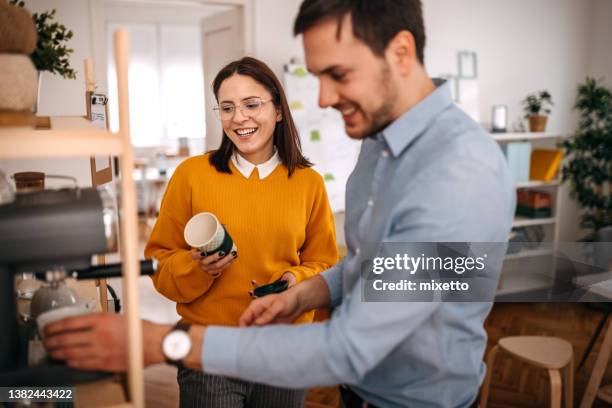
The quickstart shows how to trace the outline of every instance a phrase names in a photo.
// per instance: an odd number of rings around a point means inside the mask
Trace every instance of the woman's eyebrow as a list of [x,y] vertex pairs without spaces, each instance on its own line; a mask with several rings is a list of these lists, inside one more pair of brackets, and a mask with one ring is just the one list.
[[[240,100],[241,102],[244,101],[255,98],[262,99],[263,99],[262,97],[255,95],[251,96],[245,97]],[[225,100],[219,102],[220,104],[223,103],[232,103],[233,105],[233,101]]]

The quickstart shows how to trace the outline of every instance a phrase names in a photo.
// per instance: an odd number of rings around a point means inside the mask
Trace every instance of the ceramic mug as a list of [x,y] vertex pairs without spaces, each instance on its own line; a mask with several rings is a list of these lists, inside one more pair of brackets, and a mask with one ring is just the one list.
[[44,338],[44,329],[48,324],[70,317],[92,313],[86,302],[78,302],[78,303],[49,310],[39,315],[36,320],[41,337]]
[[231,251],[238,251],[230,235],[214,214],[207,212],[202,212],[193,216],[187,223],[184,229],[184,239],[191,247],[196,249],[209,255],[219,252],[227,254]]

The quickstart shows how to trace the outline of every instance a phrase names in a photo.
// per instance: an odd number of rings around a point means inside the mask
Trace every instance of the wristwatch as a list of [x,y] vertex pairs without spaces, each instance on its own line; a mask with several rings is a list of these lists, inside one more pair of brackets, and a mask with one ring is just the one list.
[[168,334],[167,333],[162,342],[162,351],[168,364],[174,365],[178,367],[182,367],[182,360],[190,353],[192,346],[192,342],[188,332],[191,325],[183,322],[178,322]]

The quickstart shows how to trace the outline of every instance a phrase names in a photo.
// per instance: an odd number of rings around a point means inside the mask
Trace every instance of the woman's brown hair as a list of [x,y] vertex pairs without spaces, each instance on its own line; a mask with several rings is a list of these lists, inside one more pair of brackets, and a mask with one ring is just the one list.
[[[244,75],[252,78],[267,89],[272,96],[274,104],[280,111],[283,120],[276,123],[273,136],[273,143],[277,150],[281,161],[288,170],[289,177],[296,168],[312,167],[312,163],[302,155],[299,135],[288,106],[287,100],[279,80],[269,67],[261,61],[251,57],[245,57],[228,64],[218,72],[213,82],[213,92],[218,102],[218,92],[223,81],[234,75]],[[221,145],[217,150],[212,151],[209,159],[211,164],[220,172],[231,173],[229,162],[235,150],[235,146],[223,130]]]

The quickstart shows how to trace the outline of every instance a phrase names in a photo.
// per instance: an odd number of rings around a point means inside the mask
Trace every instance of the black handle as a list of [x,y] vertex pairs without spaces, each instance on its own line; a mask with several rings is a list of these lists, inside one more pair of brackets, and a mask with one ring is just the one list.
[[[78,279],[100,279],[118,277],[122,277],[122,263],[117,263],[115,264],[110,264],[94,266],[72,272],[71,277]],[[144,260],[140,262],[140,275],[152,275],[155,273],[157,261],[153,260]]]

